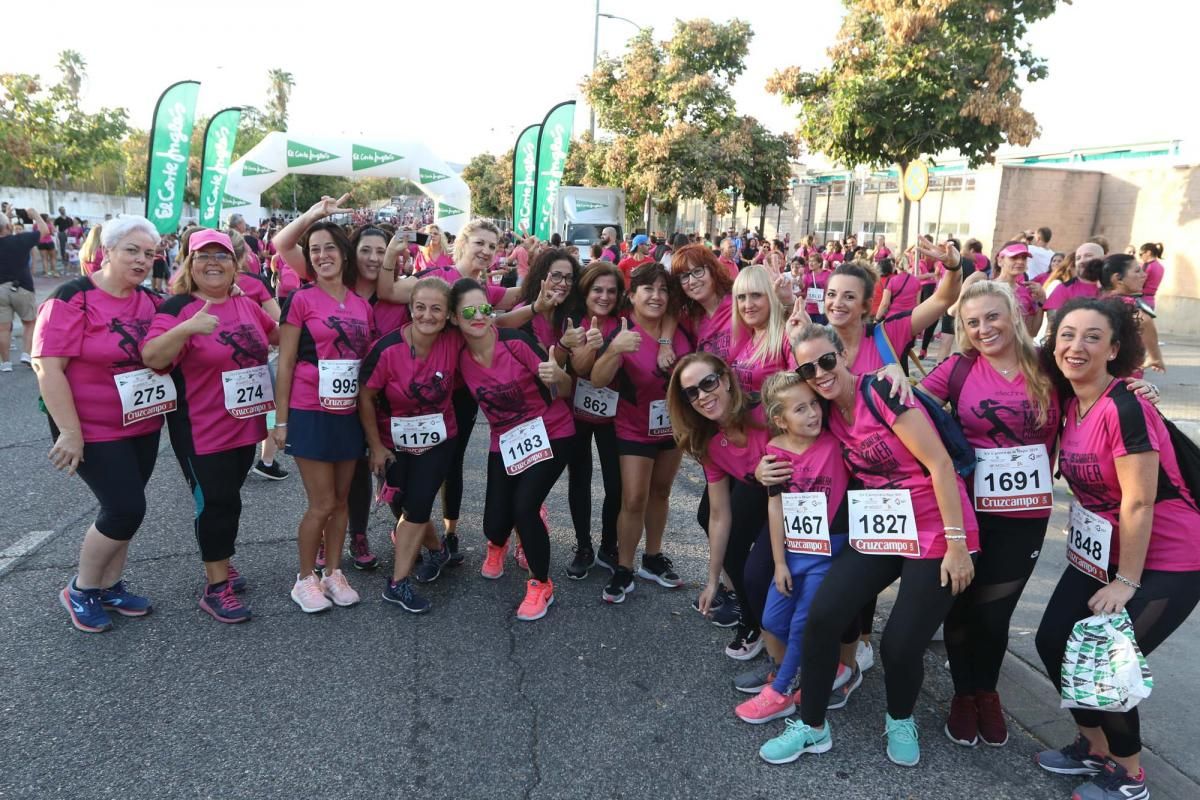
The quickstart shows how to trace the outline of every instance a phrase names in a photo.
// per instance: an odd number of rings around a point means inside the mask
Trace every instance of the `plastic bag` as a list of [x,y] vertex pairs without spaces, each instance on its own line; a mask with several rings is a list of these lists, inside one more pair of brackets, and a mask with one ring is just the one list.
[[1153,679],[1145,659],[1135,639],[1132,623],[1126,611],[1116,615],[1097,615],[1078,621],[1074,626],[1066,645],[1061,674],[1061,707],[1114,712],[1128,711],[1151,694]]

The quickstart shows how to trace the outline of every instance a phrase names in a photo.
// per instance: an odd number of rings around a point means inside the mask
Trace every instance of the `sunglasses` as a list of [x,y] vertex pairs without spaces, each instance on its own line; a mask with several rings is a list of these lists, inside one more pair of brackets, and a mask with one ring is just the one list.
[[467,306],[462,308],[459,313],[462,318],[466,320],[471,320],[475,318],[477,314],[486,317],[491,315],[493,311],[493,306],[489,304],[485,303],[474,306]]
[[693,403],[698,400],[702,391],[706,393],[713,393],[718,387],[720,383],[720,377],[715,373],[710,373],[700,380],[695,386],[681,387],[682,393],[689,403]]
[[814,361],[803,363],[798,365],[795,371],[803,380],[813,380],[816,376],[818,367],[825,372],[830,372],[836,367],[837,361],[837,354],[835,351],[824,354]]

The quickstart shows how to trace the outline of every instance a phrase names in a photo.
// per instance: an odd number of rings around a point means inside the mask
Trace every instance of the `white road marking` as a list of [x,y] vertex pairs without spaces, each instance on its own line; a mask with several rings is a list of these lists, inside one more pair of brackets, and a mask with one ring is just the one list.
[[41,530],[30,532],[11,546],[0,552],[0,577],[2,577],[14,568],[20,561],[34,552],[49,538],[56,532],[52,530]]

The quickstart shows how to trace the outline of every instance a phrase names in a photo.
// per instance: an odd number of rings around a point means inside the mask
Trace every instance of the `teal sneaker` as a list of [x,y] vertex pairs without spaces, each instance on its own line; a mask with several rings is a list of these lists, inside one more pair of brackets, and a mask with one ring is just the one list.
[[887,738],[887,756],[894,763],[901,766],[914,766],[918,764],[920,757],[917,727],[912,717],[895,721],[890,715],[885,715],[885,734]]
[[786,719],[786,727],[782,734],[767,741],[759,750],[760,757],[769,764],[784,764],[793,762],[805,753],[824,753],[832,748],[831,727],[828,720],[822,730],[818,731],[800,721]]

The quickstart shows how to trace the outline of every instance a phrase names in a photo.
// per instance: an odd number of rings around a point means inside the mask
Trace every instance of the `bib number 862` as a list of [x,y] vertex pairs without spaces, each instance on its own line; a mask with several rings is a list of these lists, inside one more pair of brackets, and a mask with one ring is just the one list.
[[906,515],[886,514],[874,514],[872,515],[864,515],[859,518],[861,529],[871,534],[882,535],[886,534],[901,535],[907,534],[906,528],[907,520]]
[[608,411],[608,405],[604,400],[590,396],[585,396],[582,400],[581,404],[584,410],[599,415],[605,415]]
[[508,448],[510,459],[517,459],[544,447],[544,443],[540,434],[536,434],[515,443]]

